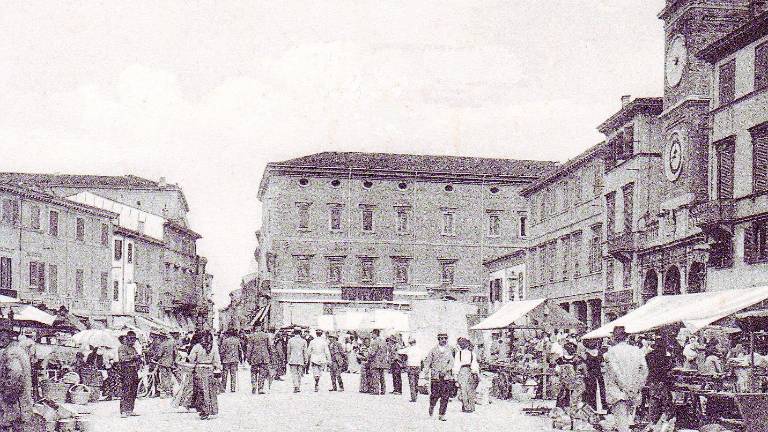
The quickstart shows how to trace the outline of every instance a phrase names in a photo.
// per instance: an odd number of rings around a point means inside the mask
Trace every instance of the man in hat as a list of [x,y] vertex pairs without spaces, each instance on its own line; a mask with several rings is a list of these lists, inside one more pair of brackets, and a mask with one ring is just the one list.
[[120,401],[120,407],[121,417],[137,416],[134,409],[139,380],[138,372],[141,366],[141,357],[135,348],[136,340],[136,335],[134,331],[128,331],[124,338],[124,341],[118,349],[118,358],[122,390],[122,395]]
[[252,394],[264,394],[264,382],[269,372],[269,367],[272,357],[272,350],[268,334],[263,331],[262,327],[256,327],[252,333],[247,336],[246,358],[250,365],[251,371]]
[[606,400],[615,419],[618,432],[629,432],[634,423],[635,411],[640,402],[642,389],[645,385],[648,373],[648,368],[644,352],[640,348],[627,343],[627,334],[623,326],[616,326],[613,331],[614,345],[605,353],[605,374]]
[[385,378],[386,370],[390,368],[389,351],[385,341],[383,341],[380,335],[380,330],[374,329],[372,333],[371,341],[369,351],[369,369],[371,377],[371,389],[370,393],[375,395],[378,394],[382,395],[386,394],[386,389]]
[[297,328],[293,330],[293,335],[289,340],[287,346],[287,361],[293,381],[294,393],[300,393],[301,379],[304,373],[304,369],[307,359],[307,341],[302,337],[302,333],[301,329]]
[[176,362],[176,357],[177,343],[175,338],[172,334],[167,336],[160,344],[156,359],[158,367],[159,386],[160,398],[167,398],[173,396],[173,390],[174,370]]
[[433,416],[435,405],[440,401],[439,412],[439,421],[445,421],[445,415],[449,399],[453,393],[453,388],[457,385],[452,375],[452,371],[454,363],[454,354],[452,349],[448,345],[448,334],[443,332],[437,334],[438,344],[429,353],[424,361],[424,371],[429,374],[430,386],[429,416]]
[[5,431],[21,432],[32,431],[32,374],[29,354],[14,338],[18,335],[7,322],[0,327],[0,430]]
[[237,369],[241,356],[240,350],[241,342],[235,330],[230,329],[225,332],[225,336],[219,348],[222,365],[222,382],[221,387],[222,391],[226,391],[228,376],[230,383],[230,392],[236,392],[237,386]]
[[338,335],[334,333],[328,333],[330,358],[329,368],[331,380],[331,387],[330,391],[344,391],[344,387],[341,374],[347,367],[347,355],[343,345],[338,340]]
[[412,337],[409,338],[409,346],[398,351],[398,354],[405,355],[406,357],[406,369],[410,391],[410,402],[416,402],[418,394],[418,381],[421,370],[421,363],[423,359],[423,355],[420,348],[416,344],[416,340]]
[[322,337],[323,331],[319,329],[316,332],[316,337],[309,342],[308,349],[309,362],[315,383],[315,392],[319,392],[319,382],[322,371],[326,365],[330,363],[331,359],[331,356],[327,339]]

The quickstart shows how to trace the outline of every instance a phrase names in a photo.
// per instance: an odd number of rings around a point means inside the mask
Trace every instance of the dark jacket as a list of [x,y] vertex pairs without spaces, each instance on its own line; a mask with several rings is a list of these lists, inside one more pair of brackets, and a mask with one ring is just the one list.
[[240,359],[240,339],[235,336],[227,336],[221,343],[220,350],[219,348],[221,362],[224,364],[238,363]]
[[387,345],[380,337],[371,339],[368,359],[370,367],[376,369],[389,369],[391,365],[389,357],[389,350]]
[[272,348],[267,333],[261,331],[257,331],[247,337],[246,357],[250,365],[261,364],[268,364],[271,362],[272,352]]

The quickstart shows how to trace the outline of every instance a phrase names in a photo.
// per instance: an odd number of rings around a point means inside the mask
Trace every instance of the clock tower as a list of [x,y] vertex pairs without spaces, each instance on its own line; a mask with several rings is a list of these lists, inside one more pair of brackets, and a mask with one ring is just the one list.
[[696,201],[707,200],[708,144],[708,116],[712,91],[711,86],[713,72],[710,64],[695,55],[707,45],[736,29],[750,17],[750,0],[667,0],[666,6],[659,15],[665,26],[665,62],[664,112],[660,115],[662,122],[662,149],[664,178],[661,193],[671,201],[664,207],[672,208],[689,205]]

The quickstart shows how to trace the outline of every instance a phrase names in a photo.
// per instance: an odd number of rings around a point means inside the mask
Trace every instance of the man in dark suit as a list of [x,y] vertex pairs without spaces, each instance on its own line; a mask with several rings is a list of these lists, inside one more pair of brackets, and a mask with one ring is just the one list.
[[386,394],[385,375],[390,366],[389,355],[389,350],[386,344],[380,336],[380,330],[374,328],[372,335],[369,351],[369,367],[371,375],[371,394],[378,394],[382,395]]
[[269,371],[268,365],[270,364],[272,355],[272,350],[268,334],[260,327],[256,327],[252,333],[247,338],[247,343],[246,356],[251,368],[251,372],[252,394],[264,394],[264,381]]

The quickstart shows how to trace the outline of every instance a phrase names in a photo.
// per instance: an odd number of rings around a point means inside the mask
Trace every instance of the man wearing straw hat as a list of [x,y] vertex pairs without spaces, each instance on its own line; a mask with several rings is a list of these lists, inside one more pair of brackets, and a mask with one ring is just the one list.
[[13,329],[9,322],[0,322],[0,397],[0,430],[18,432],[32,431],[32,383],[30,359],[25,349],[13,339],[19,335]]
[[439,421],[446,421],[445,416],[449,399],[453,393],[453,388],[456,385],[453,379],[452,372],[454,364],[454,356],[452,348],[448,346],[448,334],[443,332],[437,334],[438,345],[431,350],[424,361],[424,372],[429,374],[430,384],[429,416],[432,416],[438,401],[440,402],[439,409]]

